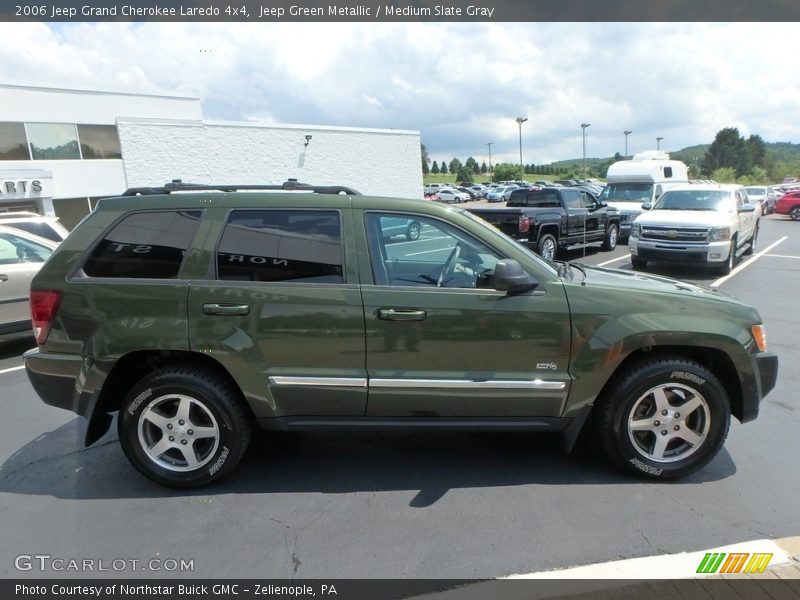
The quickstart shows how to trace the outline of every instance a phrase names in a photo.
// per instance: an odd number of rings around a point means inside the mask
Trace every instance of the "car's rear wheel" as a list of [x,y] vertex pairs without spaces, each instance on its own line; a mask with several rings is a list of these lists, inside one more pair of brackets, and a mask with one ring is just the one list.
[[723,446],[728,431],[730,419],[730,405],[725,389],[715,375],[699,363],[679,357],[662,357],[639,362],[626,369],[600,400],[595,421],[605,453],[616,465],[639,474],[662,479],[681,477],[696,472],[712,460]]
[[537,245],[537,250],[538,254],[547,260],[551,261],[554,260],[557,250],[557,242],[555,237],[552,234],[546,233],[540,236]]
[[419,222],[415,221],[411,222],[407,229],[406,236],[407,240],[411,241],[415,241],[419,239],[421,231],[421,226]]
[[163,485],[181,488],[202,486],[225,476],[233,470],[245,452],[251,438],[251,423],[238,391],[220,377],[191,366],[175,366],[160,369],[142,378],[127,394],[120,409],[118,424],[120,442],[127,457],[137,470],[149,478]]
[[602,245],[602,250],[607,251],[612,251],[616,248],[618,240],[619,229],[617,223],[611,223],[608,228],[606,234],[604,241]]
[[789,214],[790,214],[791,219],[796,221],[800,220],[800,206],[797,206],[792,208]]

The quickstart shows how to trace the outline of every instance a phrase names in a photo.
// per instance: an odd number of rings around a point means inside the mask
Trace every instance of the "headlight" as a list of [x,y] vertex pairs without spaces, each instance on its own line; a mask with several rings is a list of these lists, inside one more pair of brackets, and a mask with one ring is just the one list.
[[709,233],[709,241],[725,241],[730,240],[730,227],[718,227],[716,228],[712,228]]
[[641,237],[641,224],[637,223],[633,223],[631,228],[631,232],[629,236],[638,238]]

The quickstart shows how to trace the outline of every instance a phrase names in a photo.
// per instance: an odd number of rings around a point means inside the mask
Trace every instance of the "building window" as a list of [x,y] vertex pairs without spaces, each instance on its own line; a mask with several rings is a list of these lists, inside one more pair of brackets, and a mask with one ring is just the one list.
[[94,250],[84,266],[84,273],[91,277],[168,279],[177,279],[184,256],[192,241],[202,216],[202,211],[198,210],[180,211],[166,211],[134,213],[126,217],[107,234]]
[[75,124],[37,123],[28,123],[26,125],[32,160],[48,160],[81,159]]
[[83,159],[121,159],[121,153],[119,140],[116,126],[112,125],[87,125],[79,124],[77,127],[80,144],[81,154]]
[[24,125],[20,123],[0,122],[0,160],[28,160],[30,159]]
[[306,210],[237,210],[232,213],[219,244],[216,257],[217,261],[218,278],[222,280],[267,282],[343,283],[340,214],[336,211]]

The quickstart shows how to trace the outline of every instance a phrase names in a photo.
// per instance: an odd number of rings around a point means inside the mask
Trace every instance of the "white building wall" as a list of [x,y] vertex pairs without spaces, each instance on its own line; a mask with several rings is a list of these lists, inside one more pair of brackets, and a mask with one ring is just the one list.
[[202,119],[202,110],[199,98],[163,95],[149,95],[130,93],[38,87],[10,84],[0,84],[0,104],[2,108],[0,120],[15,122],[43,122],[89,124],[114,124],[118,117],[148,117],[172,119]]
[[[338,184],[352,187],[368,195],[420,198],[422,193],[420,132],[333,127],[215,122],[197,122],[135,119],[119,119],[117,123],[129,187],[161,185],[175,178],[200,183],[281,183],[290,178],[319,185]],[[313,136],[306,147],[305,135]]]

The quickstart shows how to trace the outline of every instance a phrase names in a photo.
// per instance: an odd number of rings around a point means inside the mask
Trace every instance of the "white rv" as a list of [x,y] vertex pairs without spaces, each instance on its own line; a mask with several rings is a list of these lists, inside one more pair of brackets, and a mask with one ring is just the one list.
[[642,203],[654,203],[664,191],[677,184],[686,184],[688,180],[688,168],[682,161],[670,160],[668,153],[661,151],[646,151],[634,155],[633,159],[615,162],[607,169],[607,184],[600,196],[601,200],[620,210],[620,239],[629,238],[632,221],[643,212]]

